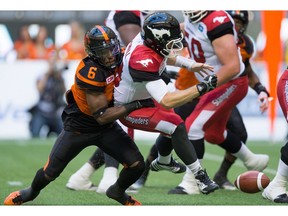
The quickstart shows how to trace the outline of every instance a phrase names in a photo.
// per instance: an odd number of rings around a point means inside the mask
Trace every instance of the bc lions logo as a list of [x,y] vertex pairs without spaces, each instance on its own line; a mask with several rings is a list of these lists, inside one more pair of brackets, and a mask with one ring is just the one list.
[[153,64],[153,61],[150,59],[144,59],[146,60],[136,61],[136,63],[140,63],[141,64],[145,67],[148,67],[148,64],[151,63]]
[[112,75],[106,78],[106,82],[107,84],[111,83],[114,79],[114,75]]
[[171,35],[169,30],[163,29],[155,29],[151,28],[148,26],[146,27],[150,30],[151,30],[152,33],[157,40],[162,39],[165,34],[169,36],[170,37]]
[[218,16],[220,17],[216,17],[213,19],[213,23],[216,23],[218,20],[219,23],[223,23],[224,21],[227,17],[228,16]]

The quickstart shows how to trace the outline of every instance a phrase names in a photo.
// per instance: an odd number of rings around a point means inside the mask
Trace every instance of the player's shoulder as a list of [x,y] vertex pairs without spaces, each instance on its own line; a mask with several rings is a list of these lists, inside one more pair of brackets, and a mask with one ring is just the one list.
[[220,26],[227,26],[232,27],[233,25],[231,19],[231,18],[226,12],[221,10],[222,11],[212,11],[208,13],[208,15],[201,21],[207,26],[207,30],[210,31]]
[[163,61],[164,57],[157,53],[155,51],[148,47],[144,45],[138,45],[131,54],[130,60],[129,63],[129,67],[130,67],[136,70],[151,72],[153,71],[158,72],[161,64]]
[[[80,61],[76,70],[76,77],[84,82],[94,81],[101,81],[102,74],[106,72],[105,71],[99,64],[94,61],[89,57],[86,57]],[[100,77],[100,80],[99,79]]]

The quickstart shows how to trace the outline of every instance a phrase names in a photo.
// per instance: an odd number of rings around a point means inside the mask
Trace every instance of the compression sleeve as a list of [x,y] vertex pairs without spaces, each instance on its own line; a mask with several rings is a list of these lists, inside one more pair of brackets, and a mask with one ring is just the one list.
[[161,101],[168,91],[168,87],[162,79],[158,79],[160,80],[151,81],[146,84],[146,88],[150,95],[160,104]]

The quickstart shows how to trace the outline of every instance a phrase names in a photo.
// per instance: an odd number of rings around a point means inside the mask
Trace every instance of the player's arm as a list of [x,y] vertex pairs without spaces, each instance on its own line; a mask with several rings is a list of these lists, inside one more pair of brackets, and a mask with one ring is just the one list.
[[269,98],[270,95],[266,88],[262,85],[259,78],[252,68],[250,63],[246,65],[245,70],[247,72],[249,80],[249,86],[255,90],[255,91],[258,95],[258,101],[260,105],[260,109],[261,113],[264,113],[268,108],[269,104],[269,100],[271,100],[271,98]]
[[218,82],[218,86],[219,86],[229,81],[240,73],[241,69],[241,63],[239,58],[238,53],[237,45],[235,44],[233,34],[226,34],[213,40],[212,43],[214,50],[222,65],[218,72],[217,71]]
[[127,115],[131,112],[137,109],[144,107],[153,106],[150,104],[146,101],[139,101],[131,102],[131,103],[120,106],[112,107],[108,107],[108,102],[106,97],[104,93],[94,92],[90,91],[86,91],[86,96],[87,102],[93,116],[97,122],[101,125],[109,123],[114,121]]
[[137,34],[141,31],[141,27],[137,25],[133,24],[126,24],[118,28],[118,31],[121,38],[125,45],[126,46],[130,43]]
[[217,76],[215,75],[208,75],[204,80],[204,81],[196,85],[186,89],[172,92],[169,92],[168,87],[162,79],[154,80],[156,81],[151,81],[146,84],[146,88],[152,97],[160,104],[165,108],[168,109],[177,107],[182,105],[201,95],[202,95],[211,90],[215,88],[217,84]]
[[176,55],[178,56],[168,58],[167,60],[167,64],[183,68],[185,68],[190,71],[193,72],[198,73],[203,77],[207,76],[209,74],[208,71],[211,71],[211,73],[214,69],[214,67],[204,63],[199,63],[189,58],[180,55]]
[[121,11],[116,13],[115,13],[114,17],[113,17],[116,28],[119,33],[120,37],[125,45],[126,46],[128,45],[141,30],[141,24],[140,17],[136,15],[133,11]]

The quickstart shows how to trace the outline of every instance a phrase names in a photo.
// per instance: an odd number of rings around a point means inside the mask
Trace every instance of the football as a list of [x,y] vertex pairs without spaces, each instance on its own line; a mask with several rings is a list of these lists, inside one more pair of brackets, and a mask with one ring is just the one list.
[[270,180],[267,175],[262,172],[256,171],[248,171],[239,175],[235,181],[234,180],[234,184],[238,190],[239,190],[246,193],[256,193],[261,191],[265,188],[267,187],[270,182]]

